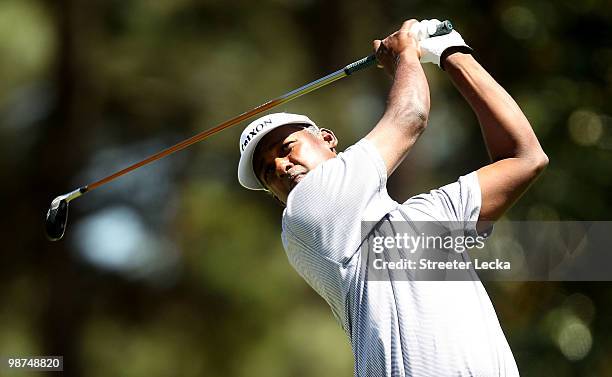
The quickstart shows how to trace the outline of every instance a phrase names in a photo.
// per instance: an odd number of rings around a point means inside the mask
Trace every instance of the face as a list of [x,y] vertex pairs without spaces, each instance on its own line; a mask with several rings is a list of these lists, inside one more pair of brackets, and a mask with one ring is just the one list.
[[285,203],[290,192],[304,177],[308,172],[314,169],[323,162],[336,156],[335,148],[337,144],[337,140],[334,134],[329,130],[321,129],[321,135],[315,135],[310,132],[300,125],[286,125],[275,129],[266,135],[258,144],[254,154],[253,161],[254,170],[262,184],[281,201]]

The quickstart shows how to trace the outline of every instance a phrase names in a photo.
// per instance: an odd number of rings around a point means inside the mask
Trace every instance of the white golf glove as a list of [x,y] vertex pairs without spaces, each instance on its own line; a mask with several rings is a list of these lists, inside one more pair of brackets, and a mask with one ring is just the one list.
[[412,33],[419,42],[421,51],[421,63],[434,63],[440,67],[441,58],[445,50],[452,47],[462,47],[467,51],[473,51],[465,42],[459,33],[454,30],[447,34],[433,37],[429,37],[442,22],[436,19],[431,20],[424,20],[415,25],[412,31]]

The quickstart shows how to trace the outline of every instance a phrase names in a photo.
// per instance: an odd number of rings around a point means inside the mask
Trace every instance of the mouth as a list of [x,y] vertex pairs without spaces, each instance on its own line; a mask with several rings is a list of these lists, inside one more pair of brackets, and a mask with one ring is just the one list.
[[300,173],[299,174],[291,175],[289,178],[289,182],[291,190],[292,189],[301,181],[306,174],[304,173]]

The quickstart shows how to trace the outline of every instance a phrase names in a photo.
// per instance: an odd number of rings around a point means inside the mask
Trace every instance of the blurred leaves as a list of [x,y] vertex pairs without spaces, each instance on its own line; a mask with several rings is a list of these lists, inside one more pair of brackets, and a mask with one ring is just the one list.
[[0,79],[2,90],[0,94],[0,104],[3,104],[11,90],[29,82],[42,79],[45,72],[53,60],[56,53],[56,34],[52,20],[48,11],[35,1],[25,0],[3,0],[0,4]]

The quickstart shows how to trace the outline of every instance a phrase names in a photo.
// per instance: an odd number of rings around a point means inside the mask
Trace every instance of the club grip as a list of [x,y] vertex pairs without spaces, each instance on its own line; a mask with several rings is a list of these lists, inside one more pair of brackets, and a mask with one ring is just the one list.
[[[350,75],[353,73],[376,64],[376,56],[373,54],[352,63],[344,67],[344,71],[346,75]],[[448,34],[453,30],[453,25],[449,20],[445,20],[437,26],[435,32],[429,36],[432,37]]]
[[348,65],[344,68],[344,72],[348,75],[350,75],[355,72],[373,65],[376,63],[376,57],[375,55],[371,55],[366,57],[352,63]]
[[453,30],[453,26],[451,22],[448,20],[446,20],[437,26],[436,31],[432,34],[429,36],[432,37],[448,34]]

